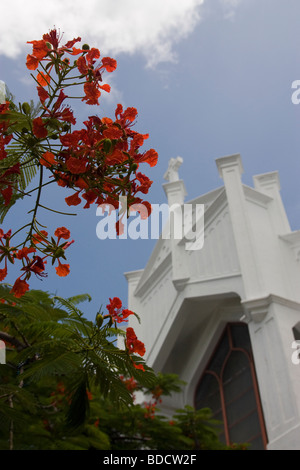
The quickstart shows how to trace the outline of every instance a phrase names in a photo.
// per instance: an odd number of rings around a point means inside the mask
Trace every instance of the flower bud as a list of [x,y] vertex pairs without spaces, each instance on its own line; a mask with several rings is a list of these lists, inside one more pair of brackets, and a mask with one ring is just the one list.
[[25,101],[22,105],[22,109],[24,113],[24,114],[29,115],[30,113],[30,109],[31,111],[30,105],[26,102]]
[[64,132],[68,132],[69,131],[71,127],[70,124],[65,123],[62,128],[62,129]]
[[96,317],[96,322],[98,327],[100,328],[102,325],[103,321],[103,317],[99,312]]
[[110,152],[112,145],[112,143],[110,139],[105,139],[103,143],[103,148],[104,152],[108,154]]
[[31,148],[35,146],[37,141],[36,140],[33,136],[29,135],[27,139],[26,137],[26,144],[29,145],[27,146]]
[[89,50],[90,48],[91,47],[87,44],[84,44],[82,47],[83,50]]

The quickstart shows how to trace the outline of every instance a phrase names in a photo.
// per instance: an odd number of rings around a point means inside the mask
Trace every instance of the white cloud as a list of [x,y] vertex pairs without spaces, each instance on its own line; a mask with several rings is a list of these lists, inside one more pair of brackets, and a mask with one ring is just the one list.
[[64,40],[66,41],[74,37],[81,36],[83,40],[100,49],[103,54],[117,55],[121,53],[139,53],[145,56],[148,67],[163,61],[175,61],[174,44],[189,35],[201,19],[201,6],[205,0],[65,0],[49,0],[45,3],[38,0],[15,0],[5,2],[5,8],[2,4],[2,14],[0,44],[0,53],[12,58],[16,57],[25,50],[30,51],[30,46],[26,47],[26,41],[40,38],[43,33],[47,32],[54,27],[65,33]]

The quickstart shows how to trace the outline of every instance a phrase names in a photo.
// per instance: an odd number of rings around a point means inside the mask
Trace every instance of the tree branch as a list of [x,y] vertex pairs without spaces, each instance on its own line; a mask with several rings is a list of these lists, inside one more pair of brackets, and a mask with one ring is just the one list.
[[16,347],[17,351],[19,352],[22,350],[27,348],[28,346],[17,339],[16,337],[12,336],[5,332],[1,331],[0,332],[0,339]]

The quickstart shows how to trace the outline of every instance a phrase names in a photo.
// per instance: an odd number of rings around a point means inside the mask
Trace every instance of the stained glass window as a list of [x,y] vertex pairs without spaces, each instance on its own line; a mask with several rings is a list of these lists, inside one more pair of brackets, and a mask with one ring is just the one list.
[[242,323],[228,323],[196,389],[195,400],[196,409],[207,407],[212,410],[214,418],[223,422],[223,428],[219,436],[221,441],[228,445],[235,443],[250,443],[249,449],[258,450],[265,449],[267,441],[263,417],[251,348],[250,338],[247,325]]

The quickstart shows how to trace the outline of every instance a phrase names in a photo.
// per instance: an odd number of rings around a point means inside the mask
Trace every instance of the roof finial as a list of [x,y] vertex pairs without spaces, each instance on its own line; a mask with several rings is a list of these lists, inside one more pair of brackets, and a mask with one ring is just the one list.
[[4,104],[5,103],[6,95],[6,86],[4,81],[0,80],[0,104]]
[[164,179],[170,182],[178,181],[179,180],[179,176],[178,171],[179,168],[183,162],[183,161],[182,157],[178,156],[175,158],[171,158],[169,161],[168,169],[164,175]]

